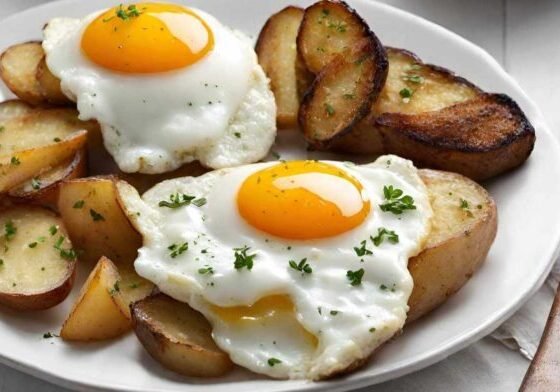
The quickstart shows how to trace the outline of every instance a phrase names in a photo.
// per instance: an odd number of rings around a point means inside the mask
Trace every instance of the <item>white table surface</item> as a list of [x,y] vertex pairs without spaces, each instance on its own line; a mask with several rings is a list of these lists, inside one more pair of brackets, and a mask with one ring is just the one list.
[[[553,132],[560,128],[560,66],[560,0],[382,0],[381,1],[412,12],[444,26],[472,41],[488,51],[516,78],[524,89],[540,106]],[[529,364],[528,360],[515,351],[509,349],[492,338],[487,337],[441,362],[428,368],[390,382],[364,389],[359,392],[419,391],[433,392],[444,391],[479,391],[508,392],[517,390]],[[45,382],[4,366],[0,365],[0,392],[27,392],[31,391],[52,392],[63,392],[67,390]],[[0,0],[0,19],[30,7],[43,3],[49,0]],[[542,321],[548,315],[542,311]]]

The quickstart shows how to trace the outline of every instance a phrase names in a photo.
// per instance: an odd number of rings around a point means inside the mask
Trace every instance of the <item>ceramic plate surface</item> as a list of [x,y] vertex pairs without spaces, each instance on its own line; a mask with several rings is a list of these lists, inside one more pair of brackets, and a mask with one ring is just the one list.
[[[48,331],[58,331],[77,291],[61,305],[52,310],[33,314],[0,310],[0,362],[49,381],[78,390],[161,391],[254,391],[347,390],[377,383],[409,373],[434,363],[488,334],[520,307],[544,280],[556,256],[560,235],[560,209],[556,208],[560,187],[560,149],[555,139],[547,128],[538,109],[492,57],[481,49],[445,29],[420,18],[388,6],[364,0],[349,1],[369,23],[384,44],[412,50],[426,61],[447,67],[466,77],[486,90],[506,93],[516,100],[532,122],[537,132],[537,144],[532,156],[522,168],[485,184],[497,202],[499,213],[498,235],[486,263],[461,291],[428,317],[406,328],[404,334],[380,350],[364,368],[344,378],[318,383],[299,381],[274,381],[239,370],[224,378],[209,380],[185,379],[163,369],[148,356],[132,334],[116,341],[96,344],[70,345],[56,339],[43,339],[42,334]],[[106,0],[96,1],[70,0],[51,3],[12,16],[0,23],[0,50],[12,44],[41,38],[41,28],[50,18],[63,16],[80,17],[97,9],[117,5],[116,1]],[[290,4],[307,5],[309,1],[285,0],[192,0],[184,3],[204,10],[218,17],[223,23],[246,32],[255,37],[270,14]],[[275,148],[285,158],[304,157],[308,154],[287,133]],[[0,95],[10,96],[4,88]]]

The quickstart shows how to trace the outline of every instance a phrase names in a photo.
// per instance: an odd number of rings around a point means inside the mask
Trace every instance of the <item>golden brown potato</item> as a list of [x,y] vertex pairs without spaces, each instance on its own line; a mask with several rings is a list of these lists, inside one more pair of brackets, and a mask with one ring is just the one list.
[[83,150],[79,150],[74,156],[54,168],[39,175],[10,190],[8,193],[11,199],[17,203],[28,203],[37,204],[49,207],[56,207],[58,200],[59,185],[61,181],[84,177],[87,171],[85,153]]
[[379,116],[376,122],[381,132],[386,151],[413,160],[417,166],[453,171],[479,181],[490,178],[519,166],[529,157],[535,142],[535,131],[521,110],[513,100],[505,95],[485,94],[471,100],[434,112],[411,115],[389,113]]
[[55,306],[65,299],[73,286],[76,262],[76,253],[73,249],[60,219],[52,212],[43,208],[28,206],[8,207],[0,212],[0,227],[2,231],[0,257],[0,303],[18,310],[41,310]]
[[386,72],[386,55],[384,49],[375,35],[364,20],[350,7],[344,1],[324,0],[315,3],[306,9],[304,15],[297,38],[297,48],[305,65],[310,72],[317,74],[335,58],[348,52],[354,44],[365,39],[369,40],[375,51],[371,54],[380,67]]
[[369,113],[372,105],[380,91],[385,79],[386,69],[377,61],[375,44],[371,40],[365,39],[356,43],[352,50],[334,59],[322,69],[304,97],[299,110],[299,122],[305,138],[314,149],[326,149],[335,140],[351,130],[353,126]]
[[19,98],[32,105],[46,103],[43,96],[42,91],[36,76],[37,68],[39,63],[44,56],[44,52],[40,42],[26,42],[28,43],[17,44],[6,49],[0,57],[0,76],[8,88]]
[[177,301],[163,294],[159,293],[148,297],[131,305],[134,331],[144,347],[155,360],[167,368],[183,375],[198,377],[218,377],[228,372],[233,366],[227,354],[220,350],[211,337],[211,326],[202,315],[185,304]]
[[131,326],[130,318],[127,310],[128,304],[122,297],[120,290],[120,278],[116,267],[109,259],[102,257],[91,273],[81,289],[80,294],[71,311],[64,323],[61,330],[60,335],[64,340],[75,341],[97,341],[115,338],[130,330]]
[[27,103],[23,101],[15,99],[0,102],[0,126],[3,126],[3,123],[14,118],[28,114],[34,111],[35,109]]
[[304,10],[298,7],[289,6],[270,17],[260,32],[255,49],[261,66],[270,80],[270,86],[274,94],[277,106],[277,122],[279,127],[291,127],[297,125],[297,116],[299,105],[296,77],[296,59],[297,55],[296,40],[299,27],[303,18]]
[[46,102],[55,105],[70,105],[73,103],[62,92],[60,85],[60,80],[51,73],[47,66],[45,56],[43,57],[37,66],[36,72],[36,76],[42,96]]
[[153,284],[137,275],[133,266],[138,250],[142,244],[141,236],[136,232],[121,208],[116,190],[114,177],[90,177],[61,182],[59,193],[58,208],[70,236],[75,245],[84,252],[80,256],[80,260],[92,264],[103,256],[110,258],[118,268],[120,275],[120,286],[122,296],[127,303],[133,302],[146,296],[152,291]]
[[497,208],[491,196],[478,184],[459,174],[430,170],[420,170],[420,175],[427,186],[434,215],[431,232],[423,251],[417,256],[410,259],[408,266],[414,281],[414,288],[409,301],[408,323],[426,314],[441,304],[464,285],[484,261],[493,242],[497,231]]

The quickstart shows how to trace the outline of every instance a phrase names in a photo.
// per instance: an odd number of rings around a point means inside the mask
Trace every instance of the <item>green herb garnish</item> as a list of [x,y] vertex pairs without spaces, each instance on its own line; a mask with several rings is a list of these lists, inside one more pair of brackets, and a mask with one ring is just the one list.
[[175,243],[169,246],[168,245],[168,250],[170,250],[170,256],[171,258],[175,258],[183,253],[188,250],[188,242],[185,242],[181,244],[175,244]]
[[5,235],[6,240],[10,240],[16,235],[17,231],[17,229],[14,224],[12,220],[8,220],[4,225]]
[[354,271],[348,270],[346,275],[352,286],[357,286],[361,284],[362,283],[362,279],[364,275],[365,271],[362,267],[361,269]]
[[413,95],[413,90],[407,87],[405,87],[399,91],[399,94],[403,100],[406,99],[410,99]]
[[272,367],[278,364],[282,363],[282,361],[276,358],[272,357],[273,358],[269,358],[267,362],[268,362],[268,365]]
[[308,263],[307,262],[307,258],[303,258],[299,263],[297,263],[293,260],[289,260],[289,266],[293,269],[297,271],[302,272],[302,274],[306,274],[304,273],[310,274],[312,273],[312,269]]
[[206,266],[203,268],[198,269],[198,273],[202,275],[211,274],[215,273],[214,272],[213,268],[210,266]]
[[241,248],[234,248],[234,254],[235,258],[234,265],[235,269],[247,268],[247,270],[251,270],[253,266],[254,262],[254,258],[256,257],[256,254],[247,254],[250,248],[251,247],[244,246]]
[[385,212],[390,212],[394,214],[398,215],[402,214],[405,210],[413,210],[417,208],[414,204],[414,200],[411,196],[407,195],[403,195],[403,191],[401,189],[395,188],[391,185],[387,186],[384,186],[383,191],[386,202],[380,205],[381,210]]
[[10,161],[11,165],[18,166],[16,165],[20,165],[21,161],[15,156],[12,156]]
[[36,178],[32,178],[31,183],[32,188],[35,190],[36,190],[40,189],[41,185],[41,184],[40,180]]
[[356,253],[358,257],[362,257],[366,255],[372,255],[373,253],[372,251],[366,248],[366,240],[364,240],[360,242],[360,247],[355,247],[353,248]]
[[84,200],[79,200],[74,203],[73,208],[77,209],[81,209],[84,206],[85,202]]
[[177,193],[170,195],[169,201],[160,201],[158,204],[159,207],[165,207],[169,208],[174,209],[184,206],[190,205],[191,203],[198,207],[200,207],[206,203],[206,199],[202,198],[196,199],[196,196],[181,194],[177,192]]
[[383,241],[385,237],[390,243],[395,244],[399,242],[399,236],[393,231],[388,230],[382,227],[378,229],[378,235],[375,237],[370,237],[375,246],[379,246]]
[[329,117],[334,115],[335,114],[335,110],[331,104],[327,103],[325,103],[325,110],[327,114]]
[[105,219],[103,215],[92,209],[89,210],[89,211],[91,218],[92,216],[93,221],[105,221]]

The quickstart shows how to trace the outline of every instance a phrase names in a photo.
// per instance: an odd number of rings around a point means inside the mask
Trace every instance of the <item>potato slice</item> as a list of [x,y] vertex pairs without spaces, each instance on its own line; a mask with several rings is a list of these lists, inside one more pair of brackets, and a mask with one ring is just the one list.
[[62,92],[59,79],[54,76],[47,67],[45,55],[38,64],[35,76],[38,82],[41,93],[45,101],[54,105],[69,105],[73,102]]
[[137,275],[133,266],[138,250],[142,244],[141,236],[133,227],[118,202],[114,177],[90,177],[61,182],[59,193],[58,208],[67,228],[71,239],[77,247],[83,251],[79,258],[85,262],[92,263],[104,256],[110,258],[116,265],[121,275],[120,280],[120,285],[123,298],[129,303],[141,299],[150,293],[153,288],[153,284]]
[[120,290],[120,277],[116,267],[109,259],[102,257],[97,264],[82,287],[80,294],[64,324],[59,335],[65,340],[76,341],[97,341],[115,338],[127,332],[131,327],[131,322],[127,310],[128,304],[122,297]]
[[10,190],[7,194],[17,203],[23,202],[37,204],[50,207],[56,207],[58,199],[59,184],[64,180],[69,180],[85,176],[87,171],[87,164],[85,156],[85,151],[79,150],[74,156],[54,168],[39,175]]
[[453,294],[463,287],[484,261],[494,240],[497,230],[497,208],[491,196],[478,184],[459,174],[424,169],[419,172],[427,187],[434,214],[432,222],[432,230],[423,251],[417,256],[410,259],[408,265],[414,281],[414,288],[408,303],[410,307],[407,319],[408,323],[426,314],[443,303]]
[[384,49],[375,35],[364,20],[350,7],[343,1],[324,0],[315,3],[306,9],[297,38],[297,48],[308,70],[316,75],[335,58],[348,52],[354,44],[365,39],[370,41],[375,51],[371,54],[379,64],[379,67],[385,66],[386,73],[386,57]]
[[380,129],[386,151],[413,160],[417,166],[453,171],[479,181],[490,178],[519,166],[529,157],[535,142],[535,131],[522,111],[512,99],[505,95],[493,94],[485,94],[468,101],[436,111],[417,114],[385,113],[377,118],[376,124]]
[[36,77],[37,68],[39,63],[44,56],[44,52],[40,42],[33,41],[12,46],[5,50],[0,57],[0,76],[9,89],[19,98],[32,105],[40,104],[45,102],[39,82]]
[[20,100],[15,99],[11,100],[0,102],[0,127],[3,127],[4,122],[23,115],[29,114],[35,110],[34,108],[27,103]]
[[387,69],[376,60],[376,50],[373,43],[366,39],[357,43],[351,51],[334,59],[321,71],[304,97],[299,112],[299,121],[306,140],[316,149],[325,149],[335,140],[351,130],[353,126],[369,113],[372,105],[382,87]]
[[207,320],[199,313],[186,304],[177,301],[161,293],[159,293],[132,304],[132,318],[134,330],[138,338],[144,347],[155,360],[167,368],[183,375],[198,377],[218,377],[230,371],[233,365],[227,354],[220,350],[211,337],[211,327]]
[[63,301],[69,293],[73,285],[75,273],[76,257],[61,220],[52,212],[43,208],[28,206],[6,208],[0,214],[0,226],[2,230],[0,256],[0,303],[18,310],[40,310],[52,307]]
[[277,122],[279,127],[292,127],[297,125],[297,116],[299,105],[296,77],[296,58],[297,54],[296,41],[297,36],[304,12],[302,8],[289,6],[270,17],[260,32],[255,49],[261,66],[270,80],[271,88],[275,96],[277,107]]

